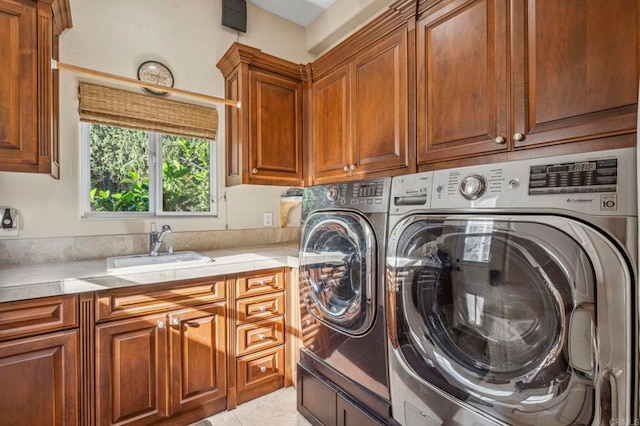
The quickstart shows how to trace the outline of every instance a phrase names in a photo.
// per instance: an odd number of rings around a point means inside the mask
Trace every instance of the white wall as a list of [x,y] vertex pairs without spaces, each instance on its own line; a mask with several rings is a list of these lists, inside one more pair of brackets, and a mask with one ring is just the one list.
[[[259,48],[268,53],[299,63],[307,63],[314,58],[305,51],[305,32],[303,28],[248,3],[247,34],[221,27],[221,0],[71,0],[74,27],[62,34],[60,42],[60,61],[115,74],[135,78],[138,65],[145,60],[157,59],[170,67],[175,77],[175,87],[220,97],[224,97],[224,79],[215,64],[235,40]],[[118,234],[147,232],[152,219],[109,220],[105,219],[81,219],[79,191],[79,127],[77,90],[79,77],[62,72],[60,82],[60,130],[61,180],[55,180],[46,175],[0,172],[0,205],[18,208],[20,218],[20,238]],[[173,218],[155,220],[161,224],[169,223],[175,231],[188,231],[224,229],[226,224],[231,228],[262,228],[262,212],[272,211],[276,227],[279,214],[279,196],[286,188],[253,186],[224,188],[224,108],[219,106],[218,160],[219,168],[218,196],[227,193],[227,206],[220,200],[218,218]]]

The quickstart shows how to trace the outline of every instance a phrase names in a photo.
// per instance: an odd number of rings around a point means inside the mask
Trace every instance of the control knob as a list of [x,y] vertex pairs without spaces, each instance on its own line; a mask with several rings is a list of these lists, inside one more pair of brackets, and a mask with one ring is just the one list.
[[486,181],[484,177],[480,175],[469,175],[463,179],[460,185],[459,189],[461,194],[465,199],[469,200],[473,200],[477,199],[483,195],[485,191],[487,186]]
[[339,191],[337,187],[330,187],[327,191],[327,198],[332,201],[336,201],[339,195]]

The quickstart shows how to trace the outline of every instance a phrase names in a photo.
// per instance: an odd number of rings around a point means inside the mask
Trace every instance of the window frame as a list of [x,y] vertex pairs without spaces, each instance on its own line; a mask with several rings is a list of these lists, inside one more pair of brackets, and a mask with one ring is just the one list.
[[[80,202],[81,218],[133,219],[155,217],[218,217],[217,188],[217,147],[216,140],[208,140],[210,144],[209,153],[210,212],[168,212],[162,210],[162,166],[163,160],[161,147],[163,133],[156,132],[147,130],[148,138],[149,195],[149,212],[96,212],[91,210],[90,192],[91,188],[90,155],[90,127],[93,123],[81,121],[80,126]],[[122,127],[114,124],[113,127]]]

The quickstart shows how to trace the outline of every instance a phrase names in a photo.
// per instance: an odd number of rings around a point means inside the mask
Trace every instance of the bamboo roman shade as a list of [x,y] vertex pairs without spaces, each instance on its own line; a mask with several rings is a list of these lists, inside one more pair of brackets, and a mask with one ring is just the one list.
[[182,102],[169,100],[123,90],[85,83],[80,83],[79,92],[80,117],[81,121],[106,125],[110,125],[204,139],[215,139],[218,125],[217,109]]

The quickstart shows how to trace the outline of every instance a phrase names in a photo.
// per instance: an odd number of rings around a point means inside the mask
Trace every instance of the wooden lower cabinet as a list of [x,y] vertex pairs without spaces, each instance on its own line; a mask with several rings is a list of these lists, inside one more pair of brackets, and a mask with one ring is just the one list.
[[78,367],[77,360],[78,330],[53,333],[0,343],[0,426],[35,425],[78,425]]
[[297,409],[313,426],[372,426],[384,424],[358,405],[334,385],[298,363],[297,380]]
[[96,326],[97,423],[101,425],[123,424],[144,425],[161,422],[176,414],[210,404],[221,410],[226,406],[226,349],[225,318],[226,304],[223,302],[182,310],[117,321]]

